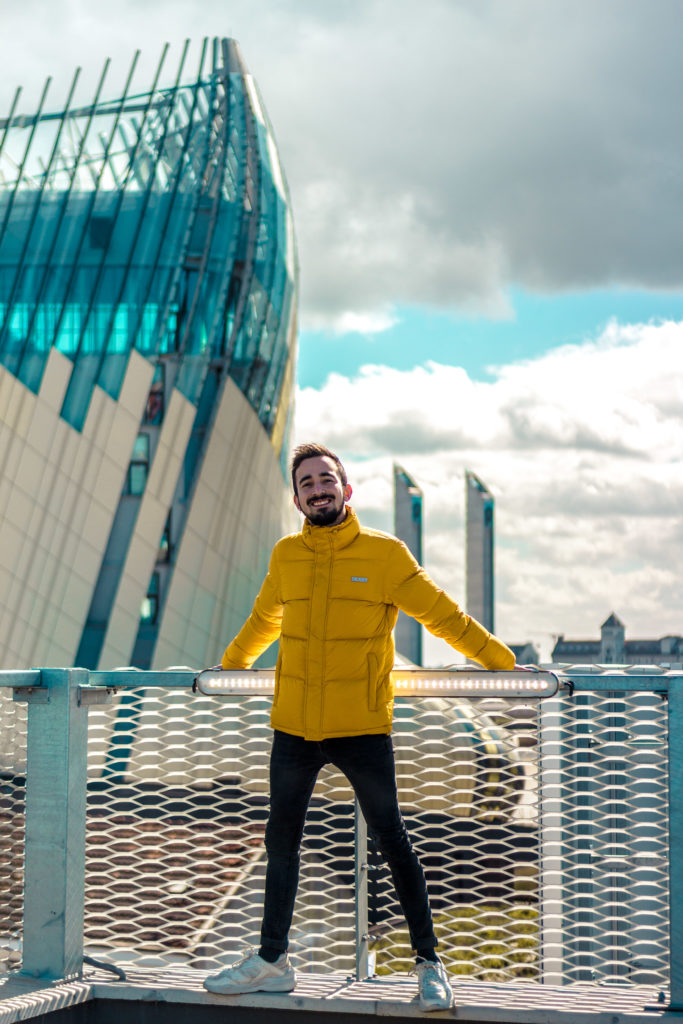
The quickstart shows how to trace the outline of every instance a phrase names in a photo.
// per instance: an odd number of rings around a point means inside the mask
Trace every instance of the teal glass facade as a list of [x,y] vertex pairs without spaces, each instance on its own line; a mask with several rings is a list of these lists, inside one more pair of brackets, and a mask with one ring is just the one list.
[[208,369],[214,362],[238,384],[269,434],[274,430],[295,338],[296,257],[287,192],[268,121],[255,86],[232,39],[203,44],[197,78],[186,82],[187,46],[170,86],[158,87],[165,60],[159,65],[152,90],[143,94],[127,89],[118,100],[101,101],[102,84],[90,106],[67,107],[58,114],[13,115],[0,121],[0,153],[11,154],[0,180],[0,362],[28,387],[37,392],[51,347],[55,347],[74,363],[61,415],[74,427],[82,429],[94,385],[117,399],[132,348],[151,360],[177,364],[176,386],[197,405]]

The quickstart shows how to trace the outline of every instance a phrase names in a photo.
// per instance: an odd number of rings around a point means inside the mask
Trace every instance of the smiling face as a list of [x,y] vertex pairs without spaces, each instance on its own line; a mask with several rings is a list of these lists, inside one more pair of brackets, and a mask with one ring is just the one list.
[[294,504],[306,516],[311,524],[317,526],[333,526],[343,521],[346,515],[345,504],[351,496],[351,486],[342,484],[338,468],[334,460],[326,456],[317,456],[302,460],[296,470]]

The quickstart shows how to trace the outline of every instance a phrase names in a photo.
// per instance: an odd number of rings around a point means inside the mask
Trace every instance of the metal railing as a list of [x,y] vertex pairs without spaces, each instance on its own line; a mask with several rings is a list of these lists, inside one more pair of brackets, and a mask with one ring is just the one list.
[[[624,670],[573,666],[564,671],[560,693],[542,701],[533,696],[454,696],[448,691],[402,685],[395,703],[394,740],[401,807],[427,875],[443,959],[452,973],[495,982],[652,984],[671,991],[671,1007],[683,1007],[681,850],[683,738],[683,673],[647,668]],[[265,858],[263,840],[267,813],[270,677],[221,696],[192,692],[194,672],[44,670],[0,674],[0,847],[4,859],[0,904],[0,954],[5,968],[47,978],[79,975],[86,955],[114,965],[182,965],[211,970],[258,937]],[[307,821],[291,952],[298,970],[354,970],[359,978],[408,967],[409,943],[385,866],[371,843],[344,776],[323,768]]]
[[14,702],[12,689],[0,686],[0,938],[0,973],[4,973],[18,966],[21,961],[21,949],[25,831],[25,802],[27,709],[25,704]]

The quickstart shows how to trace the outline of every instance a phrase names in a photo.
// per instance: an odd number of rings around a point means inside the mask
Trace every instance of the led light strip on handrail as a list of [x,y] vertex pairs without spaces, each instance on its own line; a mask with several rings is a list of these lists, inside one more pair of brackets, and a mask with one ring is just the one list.
[[195,678],[193,689],[206,695],[215,696],[234,694],[255,695],[272,695],[274,691],[275,669],[257,670],[228,670],[206,669],[198,674]]
[[[474,698],[493,697],[538,699],[555,696],[559,688],[559,678],[552,671],[530,670],[492,671],[472,669],[434,670],[415,668],[398,668],[391,671],[396,696],[413,696],[465,697]],[[274,689],[274,670],[252,670],[230,671],[206,669],[195,678],[195,689],[206,695],[216,696],[233,694],[256,695],[271,695]]]
[[468,697],[545,698],[554,696],[559,688],[559,681],[554,672],[527,670],[493,671],[468,668],[445,670],[411,669],[400,668],[392,671],[395,696],[413,695],[453,697],[457,696]]

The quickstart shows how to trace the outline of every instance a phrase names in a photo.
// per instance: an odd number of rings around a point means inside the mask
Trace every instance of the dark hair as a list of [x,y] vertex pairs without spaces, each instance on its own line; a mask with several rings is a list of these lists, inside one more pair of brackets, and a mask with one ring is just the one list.
[[342,463],[338,456],[324,445],[316,443],[306,443],[298,446],[294,449],[291,465],[291,475],[293,490],[295,495],[297,494],[296,479],[296,472],[300,464],[307,459],[317,457],[328,457],[334,461],[338,469],[341,482],[344,488],[347,484],[347,475]]

